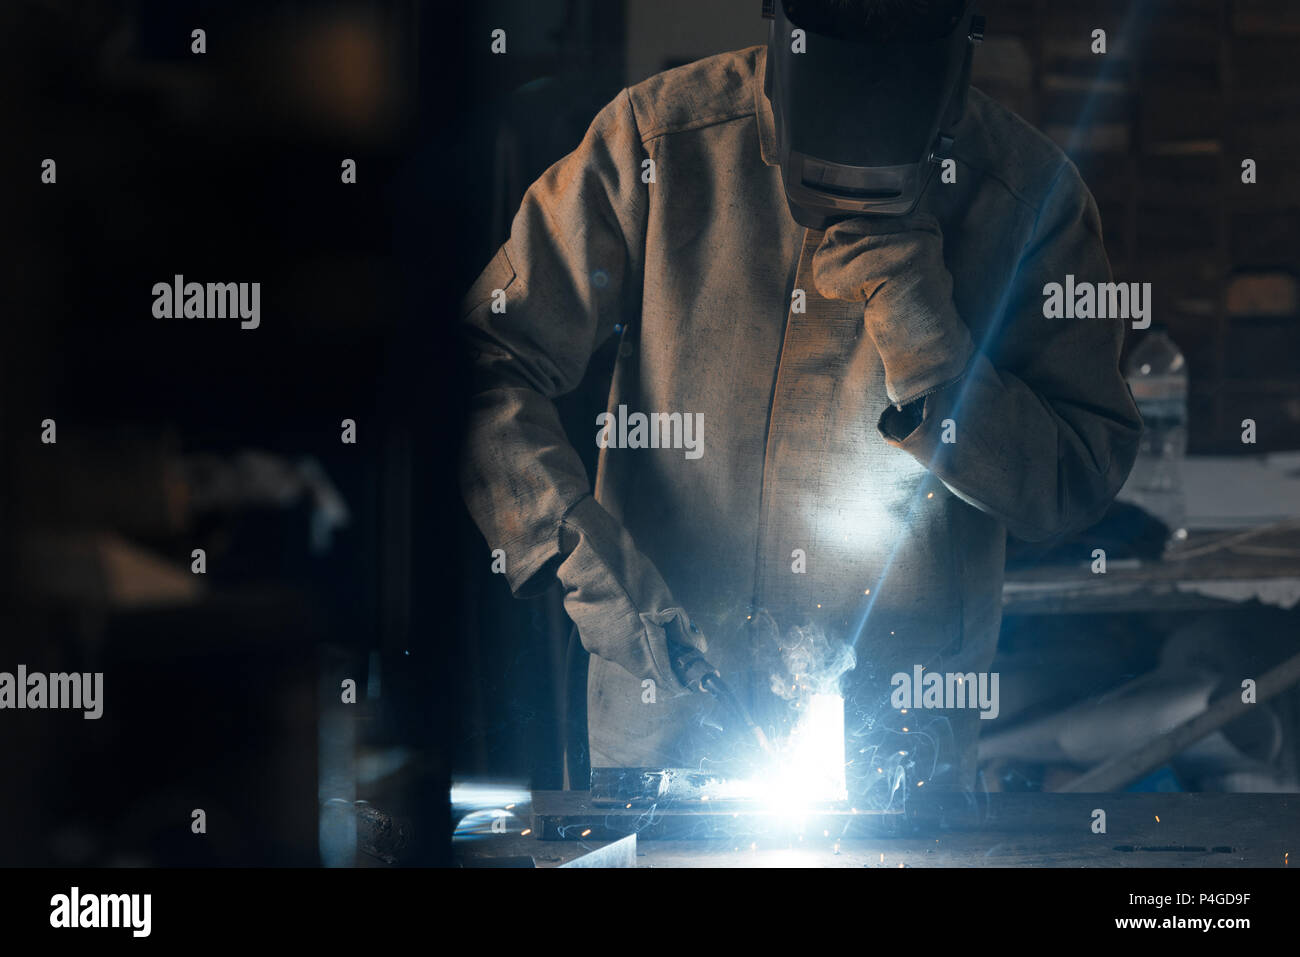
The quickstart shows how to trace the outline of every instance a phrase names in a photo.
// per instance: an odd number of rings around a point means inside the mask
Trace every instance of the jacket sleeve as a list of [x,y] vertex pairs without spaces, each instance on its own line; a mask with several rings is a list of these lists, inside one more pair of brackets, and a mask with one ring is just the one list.
[[640,181],[644,151],[626,90],[598,114],[579,147],[545,172],[526,192],[508,238],[465,297],[460,328],[472,372],[466,438],[459,469],[462,491],[471,514],[491,548],[504,551],[506,578],[516,596],[536,592],[557,575],[565,592],[565,606],[588,650],[621,665],[634,674],[681,692],[667,658],[666,628],[688,643],[701,643],[685,633],[689,620],[673,605],[666,584],[623,527],[594,499],[583,463],[564,432],[553,399],[578,387],[593,352],[640,308],[648,186]]
[[[1125,331],[1123,319],[1051,319],[1043,317],[1044,286],[1073,274],[1078,282],[1106,283],[1112,280],[1095,203],[1073,164],[1066,162],[1050,188],[1006,296],[1006,308],[957,383],[927,396],[915,428],[893,409],[886,409],[879,426],[884,438],[928,466],[956,496],[1001,520],[1015,537],[1038,542],[1084,528],[1098,519],[1119,491],[1135,460],[1142,422],[1118,364]],[[942,442],[945,419],[955,423],[955,442]]]

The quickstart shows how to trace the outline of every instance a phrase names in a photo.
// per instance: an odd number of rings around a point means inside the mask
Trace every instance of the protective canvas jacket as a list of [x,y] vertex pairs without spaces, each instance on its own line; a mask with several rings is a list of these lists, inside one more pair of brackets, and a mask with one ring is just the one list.
[[[869,783],[888,758],[913,778],[970,787],[979,717],[973,709],[901,714],[890,705],[891,675],[915,668],[964,673],[988,670],[999,629],[1005,533],[1036,541],[1086,526],[1102,514],[1132,466],[1141,421],[1118,367],[1123,321],[1044,318],[1044,284],[1111,280],[1095,204],[1074,166],[1048,139],[974,89],[956,137],[956,183],[932,182],[917,212],[942,233],[941,256],[915,265],[927,290],[946,289],[975,349],[955,380],[901,411],[892,406],[879,350],[864,328],[864,302],[822,296],[812,265],[824,235],[793,222],[781,187],[770,107],[762,89],[766,48],[754,47],[670,70],[624,91],[597,115],[581,145],[529,187],[505,243],[468,293],[462,315],[476,377],[461,478],[467,502],[490,547],[504,550],[509,583],[520,594],[558,574],[567,607],[589,652],[588,723],[592,766],[702,767],[720,759],[718,730],[728,722],[708,696],[682,688],[667,660],[667,638],[693,641],[742,694],[755,701],[769,679],[752,654],[756,621],[784,636],[799,625],[855,645],[858,665],[844,677],[850,770]],[[592,353],[611,335],[621,339],[608,407],[614,418],[571,440],[602,443],[594,492],[551,401],[580,383]],[[701,423],[692,453],[678,425]],[[638,434],[633,413],[660,415]],[[854,259],[870,273],[872,252]]]

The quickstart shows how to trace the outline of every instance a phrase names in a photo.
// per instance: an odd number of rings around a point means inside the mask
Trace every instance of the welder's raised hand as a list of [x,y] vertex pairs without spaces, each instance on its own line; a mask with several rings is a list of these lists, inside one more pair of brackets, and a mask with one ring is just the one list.
[[818,290],[825,298],[864,302],[864,323],[883,361],[888,397],[898,409],[961,378],[975,349],[968,330],[952,303],[952,280],[943,260],[943,237],[937,219],[925,213],[905,217],[858,217],[829,226],[813,259],[813,277]]

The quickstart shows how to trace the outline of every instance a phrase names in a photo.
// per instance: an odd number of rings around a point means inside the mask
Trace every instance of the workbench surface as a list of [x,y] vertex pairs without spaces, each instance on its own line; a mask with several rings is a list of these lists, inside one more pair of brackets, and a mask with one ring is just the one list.
[[[584,792],[535,792],[532,803],[506,811],[506,832],[482,834],[455,842],[456,861],[464,866],[491,866],[507,861],[523,866],[552,867],[565,864],[603,846],[622,834],[638,832],[636,863],[642,867],[1112,867],[1288,867],[1290,849],[1300,850],[1300,796],[1280,794],[1127,793],[1102,795],[997,793],[972,797],[938,796],[888,820],[847,819],[844,815],[805,819],[801,827],[788,820],[764,823],[725,811],[594,808]],[[673,825],[709,818],[705,833],[733,835],[690,839],[675,838]],[[1093,833],[1094,808],[1106,811],[1106,833]]]

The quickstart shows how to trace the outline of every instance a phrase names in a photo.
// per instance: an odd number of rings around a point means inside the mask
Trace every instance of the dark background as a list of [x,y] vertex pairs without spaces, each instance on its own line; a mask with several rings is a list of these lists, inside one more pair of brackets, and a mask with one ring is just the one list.
[[[459,297],[498,246],[527,184],[578,143],[592,115],[622,87],[669,66],[765,40],[758,3],[741,0],[496,0],[482,4],[157,1],[119,3],[19,0],[0,12],[0,78],[6,91],[4,321],[0,326],[0,669],[105,671],[106,717],[89,723],[74,713],[8,712],[0,716],[0,864],[374,863],[337,848],[338,808],[369,800],[401,825],[403,863],[445,860],[447,784],[454,774],[560,787],[565,736],[566,675],[580,675],[557,594],[513,601],[459,500],[453,475],[461,393],[450,333]],[[1300,187],[1291,160],[1300,144],[1300,19],[1287,0],[1101,0],[1089,4],[988,0],[989,40],[977,56],[976,83],[1067,147],[1098,198],[1117,280],[1154,282],[1157,311],[1190,361],[1192,452],[1240,452],[1239,420],[1259,422],[1260,451],[1300,447],[1300,377],[1294,270],[1300,261]],[[195,461],[235,464],[251,449],[293,467],[311,458],[347,504],[349,522],[312,546],[319,510],[310,495],[204,504],[195,492]],[[1150,667],[1156,651],[1123,624],[1075,621],[1004,635],[1009,648],[1056,646],[1079,695]],[[244,332],[234,320],[154,320],[150,287],[179,273],[198,281],[261,281],[262,328]],[[600,355],[561,411],[581,435],[602,403],[612,355]],[[193,547],[208,550],[201,594],[188,567]],[[1098,58],[1087,50],[1092,28],[1107,29],[1111,52]],[[361,689],[357,705],[339,704],[339,681],[352,677]],[[1240,184],[1241,158],[1259,162],[1259,186]],[[492,28],[508,30],[508,56],[489,54]],[[190,809],[208,811],[209,834],[190,834]],[[40,184],[40,161],[57,159],[58,185]],[[58,445],[40,444],[40,420],[57,420]],[[358,161],[357,185],[339,183],[342,158]],[[339,442],[341,419],[357,420],[357,445]],[[192,28],[207,30],[207,54],[190,53]],[[1105,655],[1094,653],[1100,631],[1114,639]]]
[[[475,120],[456,22],[414,3],[150,2],[24,2],[4,5],[6,120],[5,313],[0,351],[4,553],[0,670],[105,672],[105,717],[93,722],[69,712],[6,712],[0,735],[0,862],[8,864],[312,864],[353,859],[325,830],[351,827],[351,801],[370,800],[403,823],[403,860],[421,864],[446,859],[449,707],[457,680],[445,653],[457,630],[458,504],[450,470],[460,422],[448,330],[469,255],[457,235],[476,197],[456,185],[458,135]],[[261,281],[262,326],[243,331],[236,320],[155,320],[150,287],[178,272],[195,281]],[[251,451],[297,475],[306,459],[346,504],[348,523],[320,537],[321,507],[291,482],[266,495],[237,467]],[[202,487],[200,467],[225,471],[224,495]],[[190,575],[191,549],[207,549],[207,575]],[[57,420],[58,445],[40,444],[40,421]],[[40,184],[40,162],[57,160],[57,185]],[[208,834],[191,834],[191,809],[206,810]],[[207,30],[207,54],[190,52],[192,28]],[[357,184],[340,182],[343,158],[357,160]],[[357,444],[340,442],[342,419],[356,420]],[[357,681],[358,703],[341,703],[343,679]]]

